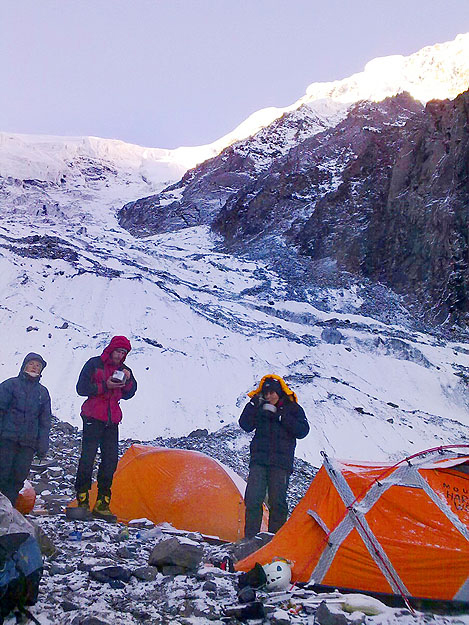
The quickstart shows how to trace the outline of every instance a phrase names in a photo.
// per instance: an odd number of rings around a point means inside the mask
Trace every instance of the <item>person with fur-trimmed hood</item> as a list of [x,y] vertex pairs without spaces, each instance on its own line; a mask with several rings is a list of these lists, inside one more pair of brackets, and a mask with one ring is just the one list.
[[101,355],[88,360],[81,371],[76,388],[78,394],[87,397],[81,408],[81,416],[83,420],[82,446],[75,484],[78,506],[86,517],[89,512],[89,494],[95,457],[99,446],[101,453],[101,459],[97,477],[98,485],[98,497],[92,512],[93,516],[115,523],[116,517],[110,512],[111,487],[118,460],[118,426],[122,419],[122,413],[119,403],[121,399],[127,400],[133,397],[137,389],[137,383],[130,368],[123,363],[131,349],[130,341],[124,336],[114,336]]
[[47,363],[38,353],[28,353],[24,359],[18,376],[6,380],[0,384],[0,491],[15,505],[19,492],[23,486],[24,480],[28,477],[32,462],[35,453],[41,458],[46,455],[49,444],[49,435],[51,423],[51,400],[47,388],[40,383],[41,375]]
[[296,395],[279,376],[270,374],[263,377],[257,389],[248,393],[251,400],[245,407],[239,419],[239,426],[248,433],[256,430],[250,446],[250,464],[245,497],[245,536],[250,539],[260,531],[263,511],[262,506],[266,492],[268,496],[269,518],[268,531],[274,533],[285,523],[288,515],[286,496],[290,476],[292,472],[296,439],[303,439],[309,433],[309,425],[303,408],[298,404]]

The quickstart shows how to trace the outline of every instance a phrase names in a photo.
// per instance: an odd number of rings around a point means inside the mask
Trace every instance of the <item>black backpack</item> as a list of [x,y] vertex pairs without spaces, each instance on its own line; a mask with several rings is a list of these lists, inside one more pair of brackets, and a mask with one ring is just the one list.
[[43,562],[39,545],[34,536],[27,533],[13,533],[0,536],[0,625],[4,623],[4,618],[16,611],[25,614],[36,623],[39,623],[30,613],[26,606],[34,605],[38,599],[39,584],[43,570]]

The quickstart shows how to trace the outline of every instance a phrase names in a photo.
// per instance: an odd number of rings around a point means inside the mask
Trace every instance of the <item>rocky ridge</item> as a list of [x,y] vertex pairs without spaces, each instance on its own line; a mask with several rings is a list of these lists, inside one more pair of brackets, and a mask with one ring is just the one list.
[[210,224],[230,197],[253,182],[260,175],[270,167],[274,161],[304,139],[336,124],[344,116],[347,109],[345,105],[330,103],[325,112],[318,111],[313,107],[303,105],[292,112],[285,113],[271,124],[254,135],[227,147],[217,156],[188,171],[179,182],[169,186],[157,194],[128,203],[119,212],[119,223],[137,237],[174,230],[197,225]]

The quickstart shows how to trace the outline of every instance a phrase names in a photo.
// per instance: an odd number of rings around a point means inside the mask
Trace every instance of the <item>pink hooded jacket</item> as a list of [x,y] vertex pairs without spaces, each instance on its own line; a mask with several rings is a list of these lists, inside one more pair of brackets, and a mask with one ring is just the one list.
[[[88,397],[81,407],[81,416],[88,418],[92,418],[117,424],[122,420],[122,413],[119,403],[121,399],[129,399],[134,396],[137,389],[137,384],[130,368],[124,365],[125,355],[117,367],[111,361],[110,356],[115,349],[124,348],[128,353],[131,349],[130,341],[124,336],[114,336],[104,350],[101,356],[94,357],[86,362],[80,374],[76,388],[79,395]],[[116,369],[130,371],[130,377],[123,388],[107,389],[106,382]]]

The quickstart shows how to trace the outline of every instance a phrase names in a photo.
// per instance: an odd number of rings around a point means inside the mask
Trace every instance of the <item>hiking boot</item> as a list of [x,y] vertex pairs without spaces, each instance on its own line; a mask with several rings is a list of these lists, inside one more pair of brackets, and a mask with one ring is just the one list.
[[77,498],[76,496],[77,502],[77,506],[80,508],[85,508],[89,510],[89,492],[87,491],[83,491],[85,492],[81,492],[77,493]]
[[97,500],[92,512],[93,517],[104,520],[111,523],[115,523],[117,521],[117,517],[111,512],[109,507],[110,501],[110,495],[98,495]]
[[85,521],[91,518],[91,513],[89,507],[89,494],[87,490],[83,492],[79,492],[76,497],[77,503],[77,507],[67,507],[65,511],[66,513],[66,517],[71,520],[80,520]]

